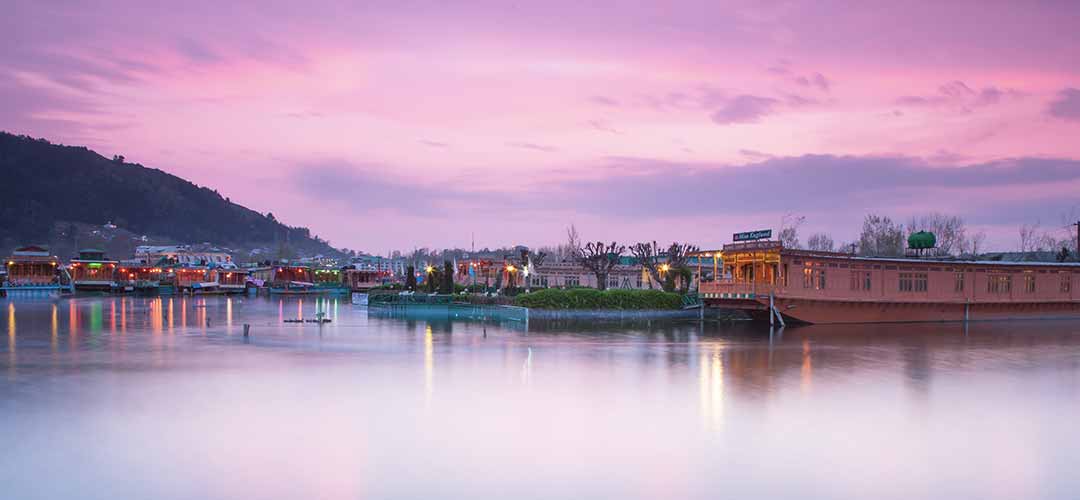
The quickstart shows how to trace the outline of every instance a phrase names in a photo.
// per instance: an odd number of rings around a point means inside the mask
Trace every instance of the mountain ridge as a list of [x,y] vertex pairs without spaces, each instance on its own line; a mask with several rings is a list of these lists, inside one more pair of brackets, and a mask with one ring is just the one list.
[[[112,224],[123,230],[119,235],[134,240],[131,244],[209,243],[226,247],[249,248],[268,248],[279,257],[322,254],[339,256],[341,252],[303,227],[291,227],[278,221],[269,213],[264,215],[233,202],[213,189],[198,185],[162,170],[124,161],[122,157],[106,158],[86,147],[54,144],[46,140],[0,131],[0,168],[3,178],[0,184],[0,243],[0,249],[9,251],[16,246],[28,243],[46,243],[54,247],[82,246],[80,239],[90,244],[95,237],[108,238],[102,231],[85,232],[78,229]],[[113,245],[121,252],[124,245]]]

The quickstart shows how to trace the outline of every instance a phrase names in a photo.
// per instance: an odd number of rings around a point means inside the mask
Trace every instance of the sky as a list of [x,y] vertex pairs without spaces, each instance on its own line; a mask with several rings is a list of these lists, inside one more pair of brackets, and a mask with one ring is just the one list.
[[996,249],[1017,247],[1019,226],[1029,223],[1064,238],[1067,220],[1080,218],[1080,1],[804,2],[670,0],[665,2],[495,1],[262,2],[190,0],[182,4],[137,1],[9,0],[0,19],[0,129],[94,149],[178,175],[291,225],[306,226],[336,246],[382,253],[395,249],[556,244],[572,223],[586,240],[689,242],[710,249],[728,242],[735,231],[774,228],[802,216],[801,235],[826,231],[839,243],[856,238],[866,213],[882,214],[900,220],[931,211],[961,216]]

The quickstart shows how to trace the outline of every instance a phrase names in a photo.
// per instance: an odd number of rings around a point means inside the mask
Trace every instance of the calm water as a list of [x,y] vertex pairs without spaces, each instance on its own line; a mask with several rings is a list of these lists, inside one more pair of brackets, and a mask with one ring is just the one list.
[[[1080,483],[1080,323],[1036,322],[959,325],[803,327],[770,336],[768,328],[690,322],[604,326],[492,324],[379,318],[347,303],[256,299],[153,299],[103,297],[50,301],[0,301],[4,339],[0,344],[0,477],[4,498],[538,498],[943,498],[1078,498]],[[334,322],[325,326],[282,323],[282,318],[310,317],[324,307]],[[251,339],[242,338],[242,323],[253,324]]]

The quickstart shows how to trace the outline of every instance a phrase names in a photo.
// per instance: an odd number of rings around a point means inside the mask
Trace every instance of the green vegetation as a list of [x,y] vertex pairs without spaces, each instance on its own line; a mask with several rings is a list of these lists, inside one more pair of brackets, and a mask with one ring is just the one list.
[[585,288],[574,288],[569,290],[555,289],[547,289],[520,295],[515,298],[515,305],[539,309],[583,309],[642,310],[665,310],[681,308],[682,300],[680,294],[655,290],[636,290],[624,289],[600,290]]

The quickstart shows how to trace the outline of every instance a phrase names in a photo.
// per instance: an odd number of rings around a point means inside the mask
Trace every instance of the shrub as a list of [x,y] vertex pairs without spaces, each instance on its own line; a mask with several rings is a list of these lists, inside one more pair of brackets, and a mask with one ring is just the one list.
[[633,310],[660,309],[679,309],[683,303],[679,294],[657,290],[612,289],[604,291],[588,288],[573,288],[568,290],[554,289],[546,289],[519,295],[515,298],[514,305],[539,309],[610,309]]

